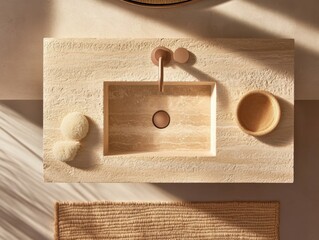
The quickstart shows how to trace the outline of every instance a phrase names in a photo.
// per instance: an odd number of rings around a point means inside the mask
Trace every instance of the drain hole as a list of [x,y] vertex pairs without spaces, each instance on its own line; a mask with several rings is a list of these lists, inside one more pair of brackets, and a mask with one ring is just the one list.
[[152,118],[152,123],[153,121],[154,126],[160,129],[163,129],[167,127],[170,123],[170,118],[169,114],[166,111],[160,110],[156,112],[155,112]]

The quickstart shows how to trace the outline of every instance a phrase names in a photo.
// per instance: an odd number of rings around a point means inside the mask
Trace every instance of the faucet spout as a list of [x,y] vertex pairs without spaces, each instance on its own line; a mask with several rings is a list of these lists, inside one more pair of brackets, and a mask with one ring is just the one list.
[[159,89],[160,92],[163,92],[164,78],[164,66],[168,64],[171,60],[171,51],[168,49],[164,47],[157,47],[152,51],[151,58],[152,62],[156,65],[158,65],[159,69],[158,77]]
[[164,76],[164,70],[163,61],[163,57],[160,57],[159,60],[159,91],[162,92],[163,92]]

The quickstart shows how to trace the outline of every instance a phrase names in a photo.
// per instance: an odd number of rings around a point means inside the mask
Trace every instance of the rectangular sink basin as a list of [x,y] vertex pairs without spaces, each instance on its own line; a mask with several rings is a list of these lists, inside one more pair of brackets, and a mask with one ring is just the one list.
[[[104,155],[128,155],[132,154],[136,155],[173,156],[216,156],[216,88],[214,82],[164,82],[164,92],[159,92],[158,82],[104,82]],[[153,120],[153,115],[160,110],[165,111],[169,116],[169,124],[167,127],[160,129],[155,126]]]

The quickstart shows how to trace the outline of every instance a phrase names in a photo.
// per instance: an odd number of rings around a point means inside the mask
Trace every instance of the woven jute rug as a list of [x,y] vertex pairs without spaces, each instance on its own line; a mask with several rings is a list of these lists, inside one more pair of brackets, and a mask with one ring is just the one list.
[[279,203],[275,202],[222,202],[200,203],[127,203],[103,202],[94,202],[92,203],[56,203],[55,230],[55,239],[135,239],[160,239],[164,240],[174,239],[193,240],[198,239],[203,240],[210,239],[227,240],[231,239],[250,240],[275,240],[279,239]]

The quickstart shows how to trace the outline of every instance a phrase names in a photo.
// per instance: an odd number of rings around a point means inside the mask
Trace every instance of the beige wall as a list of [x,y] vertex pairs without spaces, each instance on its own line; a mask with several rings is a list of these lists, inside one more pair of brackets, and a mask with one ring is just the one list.
[[132,6],[117,0],[9,0],[0,0],[0,99],[42,99],[42,37],[106,37],[110,38],[131,37],[214,37],[240,38],[244,37],[291,38],[296,39],[296,85],[296,99],[319,99],[319,46],[316,42],[319,38],[319,15],[316,11],[319,7],[319,1],[315,0],[302,1],[298,0],[201,0],[187,6],[168,9],[149,9]]
[[[180,8],[164,10],[145,9],[127,5],[117,0],[0,0],[0,99],[40,99],[42,95],[42,38],[46,36],[59,37],[195,37],[203,36],[224,37],[287,37],[296,39],[296,98],[301,99],[319,99],[319,51],[318,38],[319,16],[317,12],[319,0],[262,0],[246,1],[200,0],[195,4]],[[95,200],[142,201],[200,200],[205,201],[244,200],[279,200],[281,204],[281,239],[298,240],[310,240],[319,238],[318,221],[318,173],[319,169],[318,158],[318,133],[319,106],[318,101],[300,101],[296,103],[295,168],[295,183],[291,184],[123,184],[44,184],[42,174],[42,109],[40,101],[31,102],[1,102],[0,145],[1,168],[0,195],[0,239],[52,239],[53,204],[54,200],[88,201]]]

